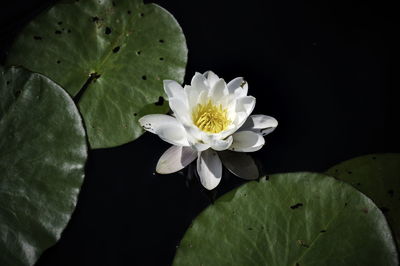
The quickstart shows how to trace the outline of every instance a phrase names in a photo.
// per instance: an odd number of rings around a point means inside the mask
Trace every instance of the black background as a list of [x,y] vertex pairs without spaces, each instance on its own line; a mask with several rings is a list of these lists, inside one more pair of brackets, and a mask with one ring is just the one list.
[[[189,82],[195,71],[201,72],[212,70],[227,81],[241,75],[249,82],[249,93],[258,99],[254,112],[274,116],[280,122],[277,130],[266,137],[266,144],[262,150],[254,154],[266,173],[298,171],[322,171],[339,162],[360,155],[378,152],[399,152],[399,64],[397,35],[399,31],[394,8],[383,1],[347,1],[343,4],[333,1],[304,2],[300,1],[176,1],[159,0],[154,1],[170,11],[181,25],[186,36],[189,54],[185,83]],[[116,148],[91,151],[87,167],[87,174],[76,209],[69,224],[58,243],[43,254],[37,265],[170,265],[176,248],[191,220],[215,198],[243,182],[226,173],[218,189],[208,194],[187,171],[165,176],[154,174],[155,163],[168,145],[152,134],[146,134],[135,141]],[[37,0],[29,1],[14,0],[1,4],[0,55],[4,61],[7,49],[20,28],[39,12],[56,1]]]

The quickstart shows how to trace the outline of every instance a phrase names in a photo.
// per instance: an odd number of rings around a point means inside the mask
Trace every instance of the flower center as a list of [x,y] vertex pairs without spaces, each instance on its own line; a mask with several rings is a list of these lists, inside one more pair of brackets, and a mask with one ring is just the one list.
[[227,116],[227,109],[224,109],[221,104],[219,106],[215,105],[210,100],[205,104],[199,104],[193,109],[192,118],[195,125],[200,129],[205,132],[210,133],[218,133],[226,129],[231,122]]

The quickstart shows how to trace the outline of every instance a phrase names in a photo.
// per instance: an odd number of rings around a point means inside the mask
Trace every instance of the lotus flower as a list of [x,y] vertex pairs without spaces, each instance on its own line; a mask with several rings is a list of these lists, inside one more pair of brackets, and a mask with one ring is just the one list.
[[256,151],[262,148],[265,142],[264,136],[272,132],[278,125],[277,120],[272,117],[264,115],[250,115],[255,107],[256,99],[248,94],[248,84],[240,76],[227,83],[210,70],[202,74],[196,73],[191,81],[191,85],[182,86],[174,80],[164,80],[164,89],[167,95],[173,115],[155,114],[144,116],[138,121],[144,129],[159,136],[163,140],[173,145],[162,155],[157,164],[156,171],[161,174],[168,174],[181,170],[197,158],[197,170],[201,183],[206,189],[211,190],[219,184],[222,174],[222,167],[221,158],[228,170],[236,175],[248,179],[257,178],[254,169],[255,164],[250,158],[242,153]]

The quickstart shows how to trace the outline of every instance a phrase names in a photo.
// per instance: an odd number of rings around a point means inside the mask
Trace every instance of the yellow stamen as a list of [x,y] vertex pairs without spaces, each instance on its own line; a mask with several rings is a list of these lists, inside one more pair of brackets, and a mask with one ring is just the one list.
[[226,129],[231,122],[227,116],[227,109],[224,109],[221,104],[218,106],[213,104],[210,99],[206,104],[199,104],[193,109],[192,118],[195,125],[200,129],[205,132],[210,133],[218,133]]

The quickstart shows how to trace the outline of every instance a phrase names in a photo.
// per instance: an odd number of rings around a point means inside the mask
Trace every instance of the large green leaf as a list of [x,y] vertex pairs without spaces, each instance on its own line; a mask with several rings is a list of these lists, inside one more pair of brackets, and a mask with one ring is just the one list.
[[91,148],[110,147],[126,143],[139,137],[143,132],[137,120],[144,114],[166,112],[169,106],[160,97],[164,96],[162,81],[167,78],[182,82],[187,59],[187,49],[184,36],[179,25],[170,13],[155,4],[143,4],[141,0],[75,0],[77,1],[61,2],[33,20],[23,29],[12,48],[6,62],[10,65],[22,65],[33,71],[44,74],[59,84],[71,94],[77,102],[85,122]]
[[311,173],[291,173],[273,175],[258,182],[249,182],[223,196],[199,215],[187,231],[177,251],[173,265],[270,265],[304,265],[308,266],[313,265],[398,265],[398,259],[393,239],[384,216],[371,200],[349,185],[324,175]]
[[84,166],[87,156],[87,148],[84,128],[81,118],[73,101],[65,91],[51,80],[39,74],[35,74],[19,68],[11,68],[7,70],[0,68],[0,265],[5,266],[33,265],[43,251],[57,241],[71,216],[77,201],[77,197],[84,177]]
[[372,154],[363,156],[348,160],[330,168],[326,173],[349,183],[372,199],[384,213],[393,231],[398,244],[400,244],[400,154]]

